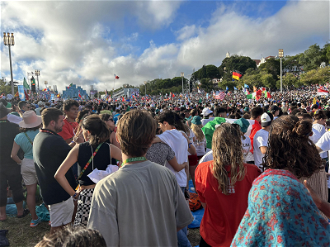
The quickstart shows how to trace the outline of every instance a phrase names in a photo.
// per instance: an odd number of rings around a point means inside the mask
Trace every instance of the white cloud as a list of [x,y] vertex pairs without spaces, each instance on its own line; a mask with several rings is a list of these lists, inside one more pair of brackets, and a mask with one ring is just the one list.
[[195,34],[197,30],[195,25],[191,25],[189,26],[185,26],[179,30],[175,32],[176,37],[177,35],[177,40],[185,40],[191,37]]
[[[199,69],[203,64],[211,64],[220,65],[227,52],[249,56],[253,58],[277,54],[279,48],[283,48],[286,54],[293,54],[304,51],[307,47],[315,42],[315,37],[323,42],[329,41],[329,2],[289,2],[275,15],[265,18],[252,18],[244,15],[242,11],[237,12],[236,6],[228,7],[220,3],[217,9],[210,15],[209,26],[203,27],[193,24],[184,26],[175,33],[177,40],[160,46],[151,41],[147,49],[137,45],[145,32],[167,27],[174,21],[181,2],[145,2],[141,1],[131,2],[47,2],[7,2],[1,4],[2,30],[14,30],[16,43],[12,50],[15,80],[22,80],[26,73],[37,69],[41,70],[40,87],[46,79],[51,86],[56,84],[61,91],[70,83],[75,83],[89,90],[88,85],[94,84],[98,90],[111,90],[115,81],[115,88],[125,83],[140,85],[144,81],[159,77],[166,78],[179,76],[182,71],[187,75],[191,73],[193,68]],[[2,46],[1,55],[1,76],[10,77],[9,68],[8,47]],[[133,30],[129,35],[123,31],[116,43],[112,38],[125,29],[124,17],[139,24],[139,30]],[[114,74],[119,76],[120,80],[114,80]],[[137,50],[141,50],[141,55],[137,55]]]

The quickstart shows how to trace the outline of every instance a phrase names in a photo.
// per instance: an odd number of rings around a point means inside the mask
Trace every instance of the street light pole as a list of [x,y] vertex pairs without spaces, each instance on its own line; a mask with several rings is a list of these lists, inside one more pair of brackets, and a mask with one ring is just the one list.
[[37,70],[35,72],[36,77],[37,75],[38,87],[38,94],[39,92],[39,80],[38,76],[40,76],[40,72],[41,71]]
[[13,97],[14,95],[14,86],[13,75],[12,68],[11,51],[11,45],[12,47],[15,43],[14,42],[14,37],[12,32],[10,37],[10,33],[7,33],[7,36],[5,32],[4,31],[3,36],[4,45],[8,45],[9,49],[10,68],[11,76],[11,90]]
[[282,59],[284,55],[283,49],[279,49],[280,64],[280,89],[281,93],[283,93],[282,82]]
[[182,94],[184,94],[184,89],[183,82],[184,72],[181,72],[182,82]]

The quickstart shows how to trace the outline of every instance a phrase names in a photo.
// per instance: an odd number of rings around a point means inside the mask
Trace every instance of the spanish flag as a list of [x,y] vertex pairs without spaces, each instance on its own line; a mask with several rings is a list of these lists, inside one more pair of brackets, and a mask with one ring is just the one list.
[[232,76],[233,79],[238,80],[242,77],[242,76],[241,72],[240,72],[236,70],[237,71],[233,71]]

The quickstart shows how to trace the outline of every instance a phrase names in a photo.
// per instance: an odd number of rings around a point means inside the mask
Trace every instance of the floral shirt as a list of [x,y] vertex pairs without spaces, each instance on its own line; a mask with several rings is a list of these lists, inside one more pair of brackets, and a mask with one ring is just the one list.
[[248,208],[240,224],[231,246],[330,246],[330,225],[321,215],[319,211],[306,188],[297,179],[291,172],[284,170],[280,170],[268,169],[260,176],[255,180],[249,194]]

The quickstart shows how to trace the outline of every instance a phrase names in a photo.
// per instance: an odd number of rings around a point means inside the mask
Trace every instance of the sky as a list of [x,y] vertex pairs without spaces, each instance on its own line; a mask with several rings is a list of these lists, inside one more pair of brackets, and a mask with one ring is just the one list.
[[[56,85],[60,92],[71,83],[81,86],[89,92],[91,84],[96,89],[102,91],[120,87],[124,84],[139,86],[146,81],[158,78],[172,78],[178,76],[183,72],[188,80],[193,71],[209,64],[220,66],[227,53],[248,56],[254,59],[278,55],[278,49],[284,49],[285,55],[293,55],[303,52],[311,45],[316,43],[322,47],[329,41],[330,27],[329,20],[330,6],[329,1],[258,1],[229,0],[225,1],[1,1],[1,31],[14,33],[15,45],[11,47],[12,55],[14,81],[22,83],[28,72],[40,70],[40,89],[44,89],[44,80],[51,86]],[[10,82],[9,50],[1,41],[1,77]],[[120,77],[114,81],[114,74]]]

